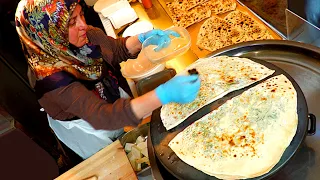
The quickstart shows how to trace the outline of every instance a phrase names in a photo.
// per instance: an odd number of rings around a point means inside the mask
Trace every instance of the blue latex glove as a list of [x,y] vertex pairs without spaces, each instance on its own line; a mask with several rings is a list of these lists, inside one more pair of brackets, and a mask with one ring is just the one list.
[[176,37],[180,37],[180,33],[179,35],[177,32],[170,30],[163,31],[158,29],[154,29],[156,30],[147,31],[149,32],[143,33],[138,35],[138,40],[139,38],[140,43],[142,43],[147,39],[151,37],[154,37],[149,42],[148,46],[150,44],[158,46],[155,49],[155,51],[158,51],[162,49],[163,48],[168,47],[171,41],[170,36],[171,35]]
[[200,79],[198,75],[189,75],[187,76],[177,76],[165,83],[156,88],[155,91],[157,96],[163,105],[171,102],[182,103],[180,104],[192,102],[196,97],[199,91],[200,87]]

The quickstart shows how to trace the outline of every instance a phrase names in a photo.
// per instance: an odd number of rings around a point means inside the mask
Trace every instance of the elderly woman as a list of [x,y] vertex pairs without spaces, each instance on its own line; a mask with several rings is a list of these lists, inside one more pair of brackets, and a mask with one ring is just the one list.
[[76,0],[23,0],[19,3],[16,13],[16,27],[26,53],[29,65],[36,78],[35,89],[40,104],[48,115],[49,124],[59,139],[71,149],[84,159],[89,157],[110,143],[123,133],[123,127],[130,125],[136,126],[144,116],[162,105],[170,102],[187,103],[194,100],[200,88],[200,81],[196,75],[188,76],[178,76],[161,85],[154,90],[144,95],[134,99],[129,98],[131,94],[126,80],[121,76],[119,63],[136,57],[141,49],[141,45],[145,39],[153,35],[157,35],[161,37],[157,44],[161,47],[170,41],[169,34],[178,36],[177,32],[170,32],[155,30],[127,38],[114,39],[105,35],[103,31],[86,24],[81,7]]

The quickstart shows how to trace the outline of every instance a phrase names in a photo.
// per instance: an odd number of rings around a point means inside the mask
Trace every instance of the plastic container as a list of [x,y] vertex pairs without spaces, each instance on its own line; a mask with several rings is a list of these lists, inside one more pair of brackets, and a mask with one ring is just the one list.
[[118,2],[117,2],[108,6],[103,9],[102,9],[101,13],[104,17],[108,17],[120,10],[124,8],[131,8],[131,7],[128,1],[120,1]]
[[139,80],[144,78],[161,71],[165,69],[165,63],[159,64],[155,64],[149,61],[145,56],[143,52],[141,52],[137,58],[138,59],[130,59],[125,62],[120,63],[121,68],[121,72],[124,77],[127,78],[134,80],[136,82]]
[[152,43],[158,41],[156,40],[160,38],[160,36],[152,36],[143,42],[142,49],[147,59],[153,63],[162,63],[172,59],[185,53],[190,48],[191,44],[191,40],[190,36],[188,32],[185,28],[179,27],[173,27],[168,29],[168,30],[172,30],[178,32],[180,35],[180,37],[170,36],[171,40],[171,42],[168,47],[164,48],[157,52],[154,50],[157,46]]
[[[109,8],[110,6],[120,2],[122,5],[122,3],[127,0],[99,0],[94,4],[94,9],[97,13],[101,13],[102,10],[106,8],[106,10],[113,10]],[[115,9],[114,13],[117,10],[119,9]],[[122,2],[120,1],[124,1]]]
[[[136,74],[129,74],[129,75],[122,72],[123,76],[126,78],[132,79],[132,80],[136,82],[142,79],[152,75],[161,71],[165,69],[165,64],[157,64],[157,65],[153,67],[149,70],[143,71],[142,73]],[[125,67],[123,68],[121,69],[123,69],[127,68]]]
[[153,24],[148,21],[147,21],[143,20],[145,21],[140,21],[135,23],[131,25],[123,32],[122,37],[134,36],[140,34],[140,33],[144,33],[153,29]]

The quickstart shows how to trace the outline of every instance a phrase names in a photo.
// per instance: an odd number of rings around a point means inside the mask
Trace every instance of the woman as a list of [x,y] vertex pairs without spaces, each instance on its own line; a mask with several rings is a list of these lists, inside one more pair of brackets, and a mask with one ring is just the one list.
[[159,30],[154,30],[135,36],[116,40],[105,35],[102,30],[87,25],[84,18],[81,7],[76,0],[23,0],[19,3],[16,13],[16,28],[27,54],[28,62],[36,78],[35,88],[40,104],[48,114],[49,125],[60,140],[84,159],[89,157],[110,143],[123,133],[122,127],[130,125],[136,126],[144,116],[162,105],[170,102],[187,103],[194,100],[200,88],[200,81],[196,75],[188,76],[178,76],[161,85],[154,90],[144,95],[134,99],[128,98],[131,93],[125,79],[121,75],[119,63],[128,59],[135,58],[141,49],[141,43],[150,36],[157,35],[161,37],[156,44],[163,48],[170,40],[168,33],[177,36],[177,32],[166,32]]

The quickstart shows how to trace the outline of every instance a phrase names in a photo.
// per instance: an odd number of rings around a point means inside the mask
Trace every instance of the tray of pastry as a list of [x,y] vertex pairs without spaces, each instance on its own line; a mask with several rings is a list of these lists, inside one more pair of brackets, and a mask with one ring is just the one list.
[[221,48],[235,44],[248,41],[272,39],[280,40],[283,39],[266,24],[260,20],[260,18],[254,15],[247,7],[242,5],[235,0],[158,0],[161,5],[170,17],[174,26],[186,27],[191,37],[191,50],[200,58],[204,57]]

